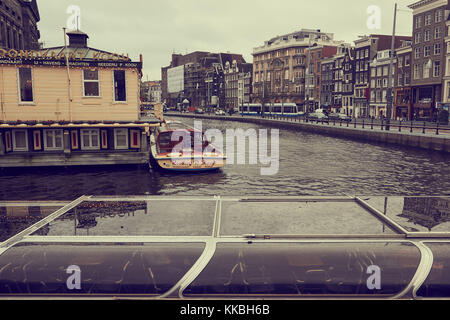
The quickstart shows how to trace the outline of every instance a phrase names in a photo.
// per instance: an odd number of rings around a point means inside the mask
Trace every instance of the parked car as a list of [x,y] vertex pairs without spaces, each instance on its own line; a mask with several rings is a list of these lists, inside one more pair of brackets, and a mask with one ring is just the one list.
[[194,113],[197,114],[204,114],[204,110],[200,108],[196,108],[198,109],[195,109]]
[[215,115],[219,115],[220,116],[225,115],[225,112],[222,110],[217,110],[215,113]]
[[307,117],[308,117],[309,120],[314,121],[321,121],[328,122],[329,119],[328,118],[326,114],[319,112],[315,112],[313,113],[309,113]]
[[345,114],[339,113],[332,113],[328,115],[329,120],[342,121],[340,120],[344,121],[349,122],[353,119]]

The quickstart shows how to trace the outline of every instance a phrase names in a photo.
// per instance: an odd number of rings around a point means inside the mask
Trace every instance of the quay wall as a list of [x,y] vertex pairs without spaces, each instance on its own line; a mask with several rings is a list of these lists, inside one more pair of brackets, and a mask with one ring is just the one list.
[[450,153],[450,135],[437,135],[403,132],[389,131],[374,130],[358,128],[353,128],[351,124],[348,128],[344,123],[341,128],[338,123],[336,126],[297,122],[292,122],[269,119],[245,117],[221,116],[182,114],[167,114],[166,118],[175,117],[180,117],[215,120],[231,121],[249,123],[253,123],[258,125],[276,128],[302,131],[340,138],[389,144],[429,150]]

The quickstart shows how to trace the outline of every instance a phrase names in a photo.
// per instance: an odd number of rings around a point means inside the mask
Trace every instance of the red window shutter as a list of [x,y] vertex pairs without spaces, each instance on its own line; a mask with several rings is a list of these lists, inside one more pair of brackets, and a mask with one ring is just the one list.
[[41,139],[41,131],[33,131],[34,141],[34,150],[38,151],[41,150],[42,150]]
[[102,130],[101,133],[102,149],[107,149],[108,147],[108,141],[107,132],[106,130]]
[[71,131],[71,135],[72,147],[73,150],[77,150],[79,148],[78,141],[78,132],[76,131]]
[[6,150],[6,152],[11,152],[12,150],[11,133],[12,132],[8,131],[6,132],[5,133]]
[[140,130],[132,130],[130,131],[131,137],[131,148],[135,148],[136,149],[140,148]]

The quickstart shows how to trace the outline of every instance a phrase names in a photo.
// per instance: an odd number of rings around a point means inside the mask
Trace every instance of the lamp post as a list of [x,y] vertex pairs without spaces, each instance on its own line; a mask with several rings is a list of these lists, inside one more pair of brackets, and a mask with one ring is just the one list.
[[390,60],[389,72],[388,83],[387,101],[386,116],[386,131],[390,131],[390,123],[392,115],[393,99],[394,101],[393,92],[393,83],[392,85],[393,79],[394,63],[395,43],[396,25],[397,7],[397,3],[395,3],[394,14],[393,30],[391,47]]

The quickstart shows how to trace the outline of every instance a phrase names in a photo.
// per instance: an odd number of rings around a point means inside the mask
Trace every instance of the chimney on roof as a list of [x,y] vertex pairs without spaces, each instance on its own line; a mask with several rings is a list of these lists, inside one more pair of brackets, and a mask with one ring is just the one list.
[[67,35],[69,38],[69,47],[86,48],[87,48],[87,40],[89,37],[87,34],[79,30],[73,30],[75,31],[68,32]]

